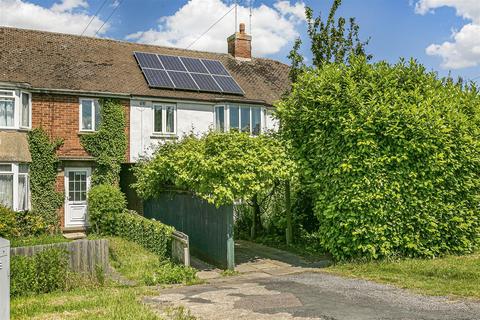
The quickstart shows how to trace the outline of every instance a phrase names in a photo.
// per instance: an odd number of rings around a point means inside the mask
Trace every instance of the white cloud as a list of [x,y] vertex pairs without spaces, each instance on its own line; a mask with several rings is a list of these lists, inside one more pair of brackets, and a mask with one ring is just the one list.
[[[216,21],[232,8],[233,4],[228,4],[220,0],[190,0],[171,16],[160,17],[158,27],[128,35],[127,39],[133,40],[144,43],[185,48],[195,40]],[[303,2],[297,2],[293,5],[288,1],[277,1],[272,8],[264,4],[252,9],[252,30],[249,30],[249,8],[239,5],[237,9],[238,13],[238,21],[246,24],[247,32],[252,34],[252,49],[254,55],[267,55],[277,53],[298,35],[297,26],[305,20],[304,12],[305,6]],[[193,45],[191,49],[225,52],[227,51],[227,37],[234,33],[234,12],[232,11]]]
[[55,12],[69,12],[75,9],[80,8],[88,8],[88,4],[86,1],[82,0],[63,0],[62,2],[56,3],[51,7],[51,10]]
[[[75,34],[81,34],[83,30],[92,18],[84,9],[88,7],[88,3],[83,0],[65,0],[56,3],[50,8],[43,7],[24,0],[0,0],[0,26],[6,26],[24,28]],[[104,22],[96,16],[91,23],[84,35],[94,35],[96,31]],[[106,24],[99,33],[104,34],[108,29],[110,25]]]
[[441,44],[431,44],[426,49],[426,54],[434,56],[438,56],[442,58],[442,67],[448,69],[457,69],[477,66],[480,65],[480,4],[479,0],[421,0],[415,4],[415,13],[422,14],[432,13],[436,9],[444,6],[456,9],[456,14],[471,22],[465,25],[458,31],[452,31],[451,41],[446,41]]

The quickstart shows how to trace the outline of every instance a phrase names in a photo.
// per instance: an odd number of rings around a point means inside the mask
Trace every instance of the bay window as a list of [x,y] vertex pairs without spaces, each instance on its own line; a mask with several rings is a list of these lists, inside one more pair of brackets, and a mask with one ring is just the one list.
[[0,128],[7,129],[27,129],[31,127],[31,97],[30,93],[17,90],[0,89]]
[[263,112],[264,108],[255,106],[231,105],[225,106],[215,106],[215,126],[216,130],[223,132],[226,130],[235,130],[248,133],[254,136],[258,135],[262,132],[263,124]]
[[29,209],[30,205],[29,170],[27,164],[9,163],[0,163],[0,204],[16,211],[25,211]]
[[80,101],[80,131],[98,131],[101,121],[101,115],[100,110],[101,108],[98,99],[86,99],[82,98]]
[[175,134],[176,130],[176,105],[158,104],[153,104],[153,132],[157,134]]

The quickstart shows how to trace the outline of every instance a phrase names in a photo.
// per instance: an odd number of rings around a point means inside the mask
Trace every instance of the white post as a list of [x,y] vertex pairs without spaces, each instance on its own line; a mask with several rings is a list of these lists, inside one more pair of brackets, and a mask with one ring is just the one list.
[[0,320],[10,320],[10,243],[7,239],[0,238]]

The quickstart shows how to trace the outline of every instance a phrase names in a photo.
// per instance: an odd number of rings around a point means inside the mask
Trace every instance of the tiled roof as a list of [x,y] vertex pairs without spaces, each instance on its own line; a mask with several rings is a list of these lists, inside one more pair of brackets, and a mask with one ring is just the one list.
[[[281,62],[262,58],[254,58],[250,61],[240,61],[227,54],[213,53],[156,46],[112,40],[55,33],[4,27],[0,27],[0,82],[15,82],[28,83],[34,88],[94,92],[104,92],[129,95],[205,101],[228,100],[257,101],[271,105],[280,98],[289,86],[288,73],[289,67]],[[205,58],[220,60],[245,92],[244,96],[149,88],[133,55],[134,51]]]

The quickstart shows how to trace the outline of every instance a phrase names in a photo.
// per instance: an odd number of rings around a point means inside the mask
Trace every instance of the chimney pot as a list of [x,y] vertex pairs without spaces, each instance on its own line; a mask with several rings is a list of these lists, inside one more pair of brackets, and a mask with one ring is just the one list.
[[251,60],[252,55],[251,54],[251,36],[245,33],[245,24],[240,22],[239,28],[239,32],[236,32],[227,39],[228,49],[228,53],[237,59],[242,60]]

